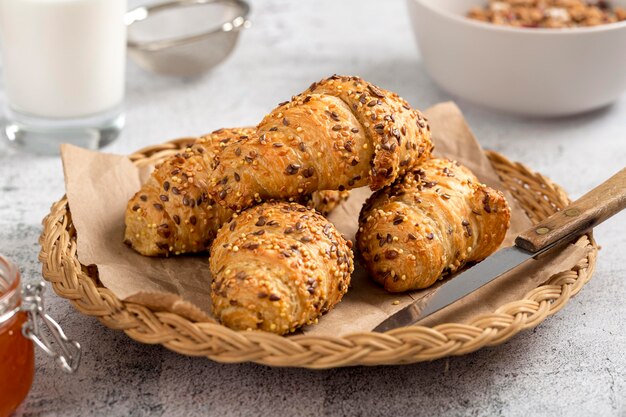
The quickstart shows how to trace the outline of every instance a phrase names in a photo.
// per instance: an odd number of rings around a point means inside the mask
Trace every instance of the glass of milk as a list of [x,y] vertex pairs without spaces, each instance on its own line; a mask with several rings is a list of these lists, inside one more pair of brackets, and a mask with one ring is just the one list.
[[51,154],[59,152],[59,143],[70,143],[93,149],[106,145],[118,136],[124,124],[123,102],[125,87],[126,28],[123,18],[127,8],[127,0],[0,0],[0,36],[6,108],[2,131],[6,139],[18,146],[37,153]]

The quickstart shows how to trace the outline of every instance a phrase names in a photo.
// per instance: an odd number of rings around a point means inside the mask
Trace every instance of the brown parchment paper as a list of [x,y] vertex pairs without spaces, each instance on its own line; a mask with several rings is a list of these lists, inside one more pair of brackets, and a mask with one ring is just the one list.
[[[89,151],[70,145],[63,145],[62,156],[68,200],[77,235],[77,252],[80,262],[86,265],[97,265],[101,282],[119,298],[145,305],[159,311],[170,311],[197,321],[211,321],[210,284],[207,255],[185,256],[169,258],[150,258],[139,255],[122,243],[126,203],[139,188],[147,172],[135,167],[127,157]],[[431,325],[448,321],[464,322],[478,315],[492,312],[499,306],[518,299],[557,272],[573,267],[584,253],[584,249],[570,245],[562,251],[529,263],[522,268],[501,277],[472,294],[424,320],[422,324]],[[430,295],[441,283],[425,290],[402,294],[389,294],[371,280],[358,262],[352,278],[352,286],[342,302],[320,320],[318,325],[306,327],[303,331],[309,334],[339,335],[370,330],[387,317],[413,301]],[[457,160],[471,169],[482,182],[505,192],[512,210],[511,227],[503,245],[510,246],[515,236],[532,224],[514,199],[507,193],[466,123],[458,107],[452,103],[442,103],[427,110],[426,114],[430,121],[437,155]],[[371,192],[365,188],[353,190],[349,200],[335,210],[329,218],[347,238],[354,239],[361,206]]]

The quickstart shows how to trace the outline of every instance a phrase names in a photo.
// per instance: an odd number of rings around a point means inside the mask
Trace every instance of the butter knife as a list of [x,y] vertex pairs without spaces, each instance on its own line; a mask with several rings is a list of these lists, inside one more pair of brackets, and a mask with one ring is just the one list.
[[615,175],[574,202],[564,209],[552,215],[516,237],[514,246],[501,249],[481,262],[445,283],[430,296],[416,301],[389,317],[372,330],[376,332],[383,332],[412,324],[436,312],[482,287],[507,272],[528,261],[541,255],[562,244],[566,243],[583,234],[610,217],[626,208],[626,167]]

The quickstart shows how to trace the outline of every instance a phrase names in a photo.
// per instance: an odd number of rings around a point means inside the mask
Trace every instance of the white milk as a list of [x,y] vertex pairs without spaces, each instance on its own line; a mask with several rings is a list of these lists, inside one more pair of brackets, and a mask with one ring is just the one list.
[[126,51],[126,29],[122,19],[127,7],[126,0],[0,0],[0,36],[2,40],[4,83],[9,105],[12,110],[37,117],[58,118],[70,118],[87,116],[109,110],[122,103],[124,94],[125,57]]

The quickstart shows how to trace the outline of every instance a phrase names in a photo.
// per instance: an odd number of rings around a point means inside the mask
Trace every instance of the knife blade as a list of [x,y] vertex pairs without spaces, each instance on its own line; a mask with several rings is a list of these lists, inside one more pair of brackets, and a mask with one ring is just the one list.
[[507,272],[532,259],[583,234],[613,215],[626,208],[626,167],[612,177],[561,211],[557,212],[517,237],[514,246],[501,249],[481,262],[446,282],[431,295],[415,301],[389,317],[372,330],[376,332],[384,332],[412,324],[468,295]]
[[412,303],[380,323],[373,331],[377,332],[383,332],[410,324],[438,311],[446,306],[485,285],[494,279],[533,258],[534,254],[514,246],[501,249],[491,256],[442,285],[435,293],[430,296]]

